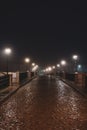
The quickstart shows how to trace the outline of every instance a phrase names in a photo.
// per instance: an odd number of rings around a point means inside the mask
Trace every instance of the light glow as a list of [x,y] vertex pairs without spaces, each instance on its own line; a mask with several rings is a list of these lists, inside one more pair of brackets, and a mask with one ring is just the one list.
[[6,48],[4,51],[6,55],[10,55],[12,51],[10,48]]
[[79,59],[78,58],[78,55],[73,55],[72,59],[73,58],[75,60]]
[[25,58],[25,62],[28,63],[30,62],[30,59],[29,58]]
[[64,60],[62,60],[61,63],[61,65],[65,66],[66,65],[66,61]]

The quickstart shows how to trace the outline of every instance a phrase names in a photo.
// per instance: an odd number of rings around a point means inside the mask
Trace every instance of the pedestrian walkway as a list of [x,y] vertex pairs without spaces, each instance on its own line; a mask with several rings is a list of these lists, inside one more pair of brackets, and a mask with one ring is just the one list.
[[35,78],[37,77],[32,77],[32,78],[25,81],[20,84],[15,84],[11,86],[9,86],[5,88],[0,90],[0,104],[1,104],[13,94],[22,86],[23,86],[34,79]]
[[79,87],[72,81],[58,77],[58,78],[67,84],[78,92],[83,96],[85,96],[87,99],[87,89],[83,89]]
[[78,92],[74,91],[71,87],[60,80],[51,79],[50,77],[41,77],[35,79],[30,83],[29,83],[22,87],[20,87],[19,91],[18,91],[13,95],[5,102],[0,106],[0,126],[1,130],[87,130],[87,99],[81,96]]
[[20,87],[18,86],[8,86],[8,87],[1,90],[0,91],[0,104],[6,100],[11,94],[12,96],[12,92],[13,93]]

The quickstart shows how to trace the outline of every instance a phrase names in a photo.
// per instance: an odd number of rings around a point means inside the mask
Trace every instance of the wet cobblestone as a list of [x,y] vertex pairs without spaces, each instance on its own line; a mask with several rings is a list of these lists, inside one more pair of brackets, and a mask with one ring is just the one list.
[[70,87],[61,81],[60,80],[56,80],[45,77],[40,78],[36,79],[35,79],[30,83],[24,86],[0,107],[0,130],[87,130],[87,100],[74,90]]

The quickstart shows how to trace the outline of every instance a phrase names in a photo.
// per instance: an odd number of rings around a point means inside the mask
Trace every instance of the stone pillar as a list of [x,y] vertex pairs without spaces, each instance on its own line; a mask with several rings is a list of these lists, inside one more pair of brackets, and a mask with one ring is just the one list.
[[19,72],[16,72],[16,81],[18,85],[19,83]]
[[12,86],[12,74],[9,74],[9,86]]
[[83,73],[79,73],[75,74],[75,82],[76,86],[78,86],[80,88],[84,89],[85,87],[85,74]]

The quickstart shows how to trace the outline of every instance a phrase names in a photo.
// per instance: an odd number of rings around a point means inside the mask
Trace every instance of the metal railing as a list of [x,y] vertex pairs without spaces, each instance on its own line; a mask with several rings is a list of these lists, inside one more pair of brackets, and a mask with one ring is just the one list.
[[1,76],[0,79],[0,89],[2,89],[9,86],[9,75],[3,75],[5,76]]

